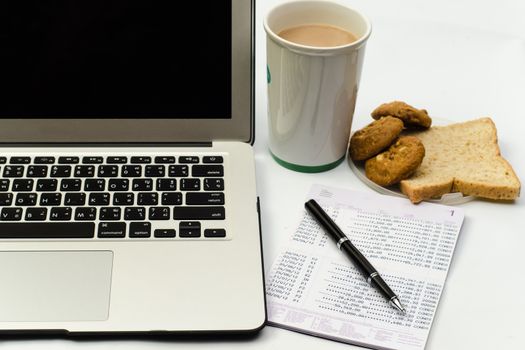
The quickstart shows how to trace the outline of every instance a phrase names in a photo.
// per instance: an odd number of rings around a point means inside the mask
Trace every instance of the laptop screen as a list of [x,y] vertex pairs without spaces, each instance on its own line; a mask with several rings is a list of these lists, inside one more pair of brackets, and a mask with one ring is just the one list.
[[0,118],[209,118],[213,119],[232,118],[231,52],[231,0],[217,0],[205,2],[187,1],[182,5],[177,1],[141,0],[81,0],[33,1],[5,0],[0,2]]

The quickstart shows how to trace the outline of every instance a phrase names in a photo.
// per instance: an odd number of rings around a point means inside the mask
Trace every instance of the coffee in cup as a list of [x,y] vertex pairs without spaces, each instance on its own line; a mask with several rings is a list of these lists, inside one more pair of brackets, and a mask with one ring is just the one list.
[[332,47],[346,45],[356,41],[358,39],[355,35],[344,29],[336,26],[325,24],[305,24],[284,29],[277,34],[284,39],[302,45],[318,47]]

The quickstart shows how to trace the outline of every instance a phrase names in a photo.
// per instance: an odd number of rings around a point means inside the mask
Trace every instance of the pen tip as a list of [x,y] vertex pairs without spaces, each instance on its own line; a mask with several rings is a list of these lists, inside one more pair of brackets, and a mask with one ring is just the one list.
[[392,306],[405,315],[406,315],[406,310],[401,303],[397,297],[395,297],[391,299],[390,302]]

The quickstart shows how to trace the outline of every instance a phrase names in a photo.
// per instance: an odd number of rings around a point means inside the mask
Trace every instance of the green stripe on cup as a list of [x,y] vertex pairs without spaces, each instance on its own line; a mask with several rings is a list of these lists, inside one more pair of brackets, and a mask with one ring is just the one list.
[[270,151],[270,153],[276,162],[282,166],[288,169],[299,172],[308,173],[317,173],[327,171],[332,169],[338,166],[345,158],[345,156],[334,162],[328,164],[316,166],[309,166],[299,165],[287,162],[281,159],[276,156]]

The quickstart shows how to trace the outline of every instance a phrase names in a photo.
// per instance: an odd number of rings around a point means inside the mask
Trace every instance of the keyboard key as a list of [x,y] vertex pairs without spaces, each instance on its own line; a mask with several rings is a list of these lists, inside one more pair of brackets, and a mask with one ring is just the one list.
[[149,210],[149,220],[169,220],[170,218],[170,208],[168,207],[150,207]]
[[176,182],[177,184],[176,179],[157,179],[157,184],[156,189],[159,191],[174,191],[177,189]]
[[106,192],[94,192],[89,194],[89,205],[109,205],[110,198],[110,194]]
[[[42,156],[40,157],[35,157],[34,159],[34,163],[37,164],[51,164],[55,163],[55,157],[46,156]],[[44,207],[43,209],[45,209]]]
[[125,237],[126,231],[126,222],[100,222],[98,228],[98,238],[120,238]]
[[130,223],[129,232],[129,237],[132,238],[147,238],[151,236],[151,223],[149,222],[132,222]]
[[82,183],[80,179],[63,179],[61,180],[60,189],[62,191],[80,191],[81,187],[81,183]]
[[118,166],[114,165],[100,165],[98,168],[98,176],[101,177],[117,177],[118,175]]
[[56,179],[38,179],[37,182],[35,190],[38,191],[56,191],[58,184],[58,180]]
[[[0,220],[5,221],[20,221],[22,217],[22,213],[23,209],[21,208],[15,207],[11,208],[3,207],[0,216]],[[0,232],[0,238],[2,233],[3,232]]]
[[5,157],[0,157],[0,164],[5,164],[7,162],[7,158]]
[[205,229],[204,232],[204,237],[214,238],[219,237],[224,237],[226,236],[226,232],[225,229]]
[[180,180],[180,189],[184,191],[199,191],[200,189],[200,179],[189,178],[185,178]]
[[133,156],[135,157],[131,157],[131,163],[134,164],[144,164],[151,163],[151,157],[147,156]]
[[127,163],[127,157],[121,156],[115,156],[111,157],[107,157],[107,163],[110,164],[123,164]]
[[134,179],[132,183],[132,190],[135,191],[152,191],[153,189],[153,180],[151,179]]
[[78,164],[79,162],[79,157],[74,157],[70,156],[68,157],[59,157],[58,159],[58,163],[61,164]]
[[34,180],[32,179],[14,179],[13,182],[12,191],[21,192],[26,192],[31,191],[33,190]]
[[60,193],[42,193],[40,197],[40,206],[55,206],[60,205],[62,194]]
[[223,157],[221,156],[204,156],[203,159],[203,163],[223,163]]
[[10,164],[28,164],[31,162],[31,158],[29,157],[23,157],[17,156],[15,157],[11,157],[10,160]]
[[37,201],[37,194],[35,193],[18,193],[15,201],[15,205],[20,206],[35,206]]
[[1,179],[0,182],[0,191],[7,191],[9,190],[10,180],[8,179]]
[[24,172],[24,166],[12,166],[8,165],[4,167],[3,177],[9,178],[18,177],[22,177]]
[[179,227],[179,237],[184,238],[191,238],[200,237],[201,235],[201,226],[199,222],[189,221],[191,222],[180,222]]
[[84,205],[86,200],[86,194],[82,192],[77,192],[79,193],[66,193],[65,196],[64,205],[71,206],[77,206]]
[[113,205],[123,206],[124,205],[133,205],[134,203],[134,193],[122,192],[118,192],[113,195]]
[[171,156],[159,156],[155,157],[155,163],[160,164],[164,164],[175,163],[175,157]]
[[105,180],[103,179],[86,179],[84,183],[84,190],[87,191],[104,191],[105,189]]
[[67,223],[0,223],[0,238],[21,239],[60,238],[90,238],[94,237],[94,223],[87,223],[69,222]]
[[12,203],[13,198],[13,194],[11,193],[0,193],[0,206],[10,206]]
[[120,220],[121,212],[121,208],[119,207],[102,207],[101,209],[100,207],[100,212],[99,219],[102,220],[112,221],[116,220]]
[[28,221],[45,221],[47,216],[47,208],[37,207],[35,208],[28,208],[26,209],[25,220]]
[[199,157],[195,156],[180,156],[179,159],[179,163],[183,164],[192,163],[199,163]]
[[128,191],[129,187],[129,180],[127,179],[110,179],[109,181],[108,190],[111,191]]
[[145,167],[145,176],[148,177],[164,177],[165,175],[165,169],[164,165],[149,165]]
[[189,169],[187,165],[170,165],[168,171],[170,177],[187,177],[189,173]]
[[192,193],[186,193],[186,205],[224,205],[224,193],[218,192],[194,192]]
[[52,166],[51,171],[51,177],[70,177],[71,175],[71,166],[67,165],[63,165],[59,166]]
[[224,179],[216,178],[205,178],[204,181],[203,189],[206,191],[220,191],[224,190]]
[[137,220],[145,220],[145,218],[146,212],[145,207],[126,207],[124,211],[124,220],[130,221]]
[[121,176],[126,177],[141,177],[142,173],[142,167],[139,165],[126,165],[122,166]]
[[178,192],[164,192],[166,193],[162,193],[161,200],[161,204],[164,205],[181,205],[182,203],[182,193]]
[[159,238],[171,238],[176,237],[176,230],[174,229],[156,229],[154,232],[154,237]]
[[27,177],[46,177],[48,172],[48,167],[44,165],[38,165],[40,166],[34,165],[32,165],[28,167],[27,173]]
[[51,208],[50,216],[49,220],[54,221],[69,221],[71,218],[72,212],[72,208],[70,207],[53,207],[55,208]]
[[83,157],[82,162],[84,164],[98,164],[103,163],[103,157],[88,156],[84,156],[86,157]]
[[77,207],[75,211],[75,220],[80,221],[92,221],[96,220],[96,215],[97,209],[94,207]]
[[220,177],[224,176],[224,174],[223,165],[194,165],[192,168],[192,176],[195,177]]
[[137,204],[140,205],[157,205],[158,203],[158,194],[154,192],[142,192],[138,194],[138,199]]
[[224,207],[199,207],[185,206],[183,207],[174,207],[174,219],[177,220],[225,220],[225,211]]
[[75,168],[75,177],[93,177],[95,173],[95,166],[91,165],[77,165]]

